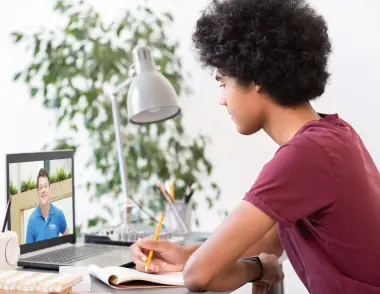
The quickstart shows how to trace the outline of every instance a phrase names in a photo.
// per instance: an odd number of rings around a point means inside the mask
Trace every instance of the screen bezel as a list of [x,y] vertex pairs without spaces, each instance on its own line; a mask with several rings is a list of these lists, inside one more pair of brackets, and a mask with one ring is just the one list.
[[[35,242],[28,244],[20,244],[20,253],[23,254],[59,245],[66,243],[76,243],[76,236],[75,229],[76,231],[75,216],[75,205],[74,162],[74,150],[57,150],[59,151],[38,152],[32,153],[28,153],[6,154],[6,186],[7,204],[11,196],[10,193],[10,187],[9,168],[10,164],[17,163],[39,161],[51,160],[64,159],[71,159],[72,165],[72,198],[73,220],[73,233],[68,235]],[[6,212],[6,216],[8,231],[11,227],[10,208],[12,204],[10,200],[10,204]]]

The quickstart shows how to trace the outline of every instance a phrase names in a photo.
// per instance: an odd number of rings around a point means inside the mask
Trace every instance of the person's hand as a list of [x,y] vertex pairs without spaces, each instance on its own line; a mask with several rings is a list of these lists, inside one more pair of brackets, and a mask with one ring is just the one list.
[[151,273],[174,272],[178,272],[183,271],[184,266],[186,262],[186,254],[185,250],[182,246],[172,243],[165,239],[156,240],[152,240],[151,236],[146,238],[137,240],[130,248],[131,248],[132,257],[138,271],[145,271],[145,265],[150,250],[154,250],[153,254],[149,269],[147,270]]
[[258,281],[253,284],[253,294],[264,294],[268,292],[272,285],[280,282],[284,279],[284,275],[280,265],[278,257],[275,255],[270,255],[263,253],[259,255],[259,257],[264,267],[264,275],[262,279]]

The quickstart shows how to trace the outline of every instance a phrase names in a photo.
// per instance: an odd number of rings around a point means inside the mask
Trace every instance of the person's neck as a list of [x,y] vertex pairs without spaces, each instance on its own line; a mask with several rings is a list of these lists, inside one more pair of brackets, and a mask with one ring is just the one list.
[[266,121],[263,128],[266,133],[279,145],[283,145],[293,138],[294,136],[304,124],[310,121],[314,120],[318,120],[321,118],[316,111],[312,108],[310,104],[289,108],[285,108],[277,105],[270,106],[266,114]]
[[48,214],[49,216],[50,205],[51,204],[47,203],[43,205],[41,203],[40,206],[41,212],[44,218],[47,218]]

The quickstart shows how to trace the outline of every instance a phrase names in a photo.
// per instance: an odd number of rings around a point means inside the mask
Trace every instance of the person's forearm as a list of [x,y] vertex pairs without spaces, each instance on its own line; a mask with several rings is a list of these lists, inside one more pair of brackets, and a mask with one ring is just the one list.
[[256,256],[262,253],[271,254],[275,255],[279,257],[282,255],[284,250],[282,244],[280,243],[270,244],[272,243],[263,242],[259,241],[259,242],[255,244],[241,255],[241,259],[242,258],[250,256]]
[[282,255],[284,250],[281,242],[279,238],[275,227],[257,242],[254,244],[246,251],[242,254],[241,258],[249,256],[254,256],[258,255],[262,253],[271,254],[273,254],[279,257]]
[[260,267],[256,262],[239,260],[226,270],[220,273],[214,278],[210,281],[202,283],[191,281],[191,276],[187,281],[185,280],[186,287],[191,291],[212,291],[219,292],[232,291],[240,287],[250,281],[259,277],[260,273]]
[[190,257],[202,244],[196,244],[194,245],[187,245],[182,247],[185,249],[185,261],[187,261]]

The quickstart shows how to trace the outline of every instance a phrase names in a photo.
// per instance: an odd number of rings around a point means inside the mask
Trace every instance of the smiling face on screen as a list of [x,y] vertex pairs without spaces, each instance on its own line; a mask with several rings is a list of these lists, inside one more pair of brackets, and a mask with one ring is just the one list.
[[39,196],[39,200],[41,205],[45,205],[49,203],[50,201],[51,196],[50,195],[50,186],[48,177],[44,176],[40,176],[38,179],[38,184],[37,188]]

